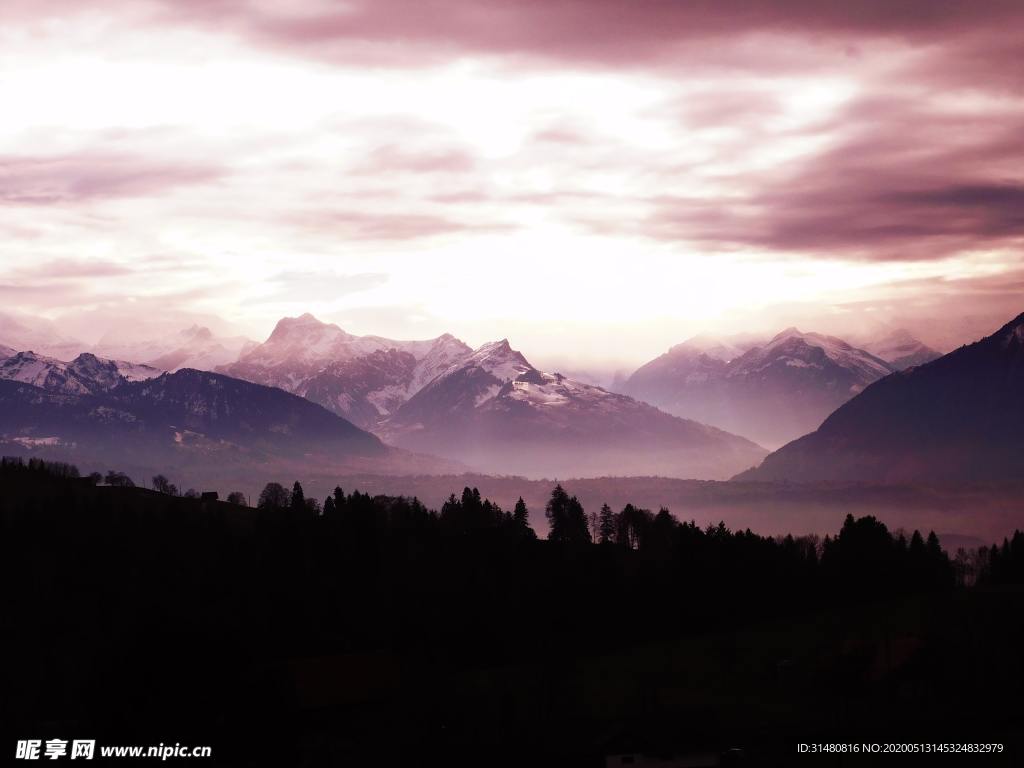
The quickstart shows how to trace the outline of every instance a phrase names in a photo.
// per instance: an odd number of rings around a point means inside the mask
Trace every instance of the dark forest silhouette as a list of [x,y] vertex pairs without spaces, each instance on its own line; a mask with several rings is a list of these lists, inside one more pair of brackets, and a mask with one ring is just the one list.
[[[551,526],[548,541],[535,537],[523,501],[507,512],[469,487],[435,512],[414,498],[375,496],[339,488],[322,502],[305,496],[301,484],[268,483],[254,507],[179,494],[164,477],[153,478],[158,490],[142,488],[115,472],[81,478],[73,466],[5,459],[0,467],[3,556],[9,582],[10,654],[5,687],[5,718],[27,729],[52,720],[127,732],[176,723],[223,739],[232,733],[265,733],[264,741],[233,746],[254,761],[285,761],[299,743],[327,762],[360,753],[400,763],[441,749],[453,759],[483,753],[491,765],[528,753],[583,764],[614,734],[686,716],[692,739],[755,738],[755,720],[735,706],[727,719],[715,714],[713,697],[675,708],[657,699],[664,681],[697,673],[668,669],[644,683],[631,683],[656,647],[699,643],[712,631],[719,640],[695,660],[752,695],[789,696],[802,707],[821,697],[866,697],[897,719],[929,711],[932,697],[965,696],[977,704],[981,681],[945,671],[963,641],[936,618],[962,595],[956,568],[933,534],[895,535],[877,518],[849,516],[835,537],[774,537],[679,521],[667,510],[604,507],[588,518],[580,502],[556,485],[544,513]],[[837,608],[856,616],[857,627],[884,626],[900,636],[822,651],[812,622]],[[1024,535],[1019,532],[986,553],[977,589],[1023,582]],[[973,621],[974,632],[999,633],[988,648],[992,664],[1024,637],[1019,611]],[[787,627],[788,655],[751,640],[754,627]],[[592,672],[601,659],[617,659],[625,678]],[[1020,673],[1004,672],[1004,691],[1021,691]],[[805,728],[835,726],[818,717],[816,704],[808,713]],[[976,710],[991,723],[997,696]],[[789,659],[806,644],[805,662]],[[905,660],[891,648],[908,646]]]

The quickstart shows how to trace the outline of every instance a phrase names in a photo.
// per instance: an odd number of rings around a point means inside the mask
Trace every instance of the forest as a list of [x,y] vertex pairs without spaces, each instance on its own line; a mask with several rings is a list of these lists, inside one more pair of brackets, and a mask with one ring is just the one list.
[[[145,489],[115,471],[83,477],[70,465],[5,458],[0,465],[0,506],[9,645],[3,696],[6,722],[22,734],[61,722],[71,731],[118,733],[216,744],[232,763],[312,764],[345,756],[413,766],[440,752],[451,762],[513,763],[598,765],[614,744],[626,740],[641,750],[723,749],[740,742],[750,754],[778,748],[798,723],[801,739],[849,728],[848,738],[864,738],[875,719],[894,729],[954,722],[964,734],[999,736],[1006,703],[1022,692],[1024,533],[979,551],[970,579],[933,534],[892,532],[876,517],[850,515],[834,536],[774,537],[681,521],[666,509],[590,510],[556,484],[544,510],[528,510],[522,501],[507,512],[469,487],[434,511],[415,499],[337,490],[322,501],[305,497],[301,484],[268,483],[253,508],[239,495],[181,494],[160,475]],[[530,524],[542,515],[550,533],[539,539]],[[264,733],[258,743],[232,734]]]

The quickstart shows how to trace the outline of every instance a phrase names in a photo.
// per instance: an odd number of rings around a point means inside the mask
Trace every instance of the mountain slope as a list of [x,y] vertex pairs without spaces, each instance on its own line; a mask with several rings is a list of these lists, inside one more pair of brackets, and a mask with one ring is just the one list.
[[1024,333],[1024,313],[992,335],[924,365],[894,374],[876,383],[831,415],[818,430],[789,444],[769,456],[760,467],[742,474],[738,479],[806,481],[847,480],[912,483],[979,482],[1017,480],[1024,476]]
[[336,325],[323,323],[308,313],[299,318],[283,318],[266,341],[244,354],[236,363],[221,367],[220,371],[235,377],[280,388],[305,397],[367,429],[374,428],[397,409],[439,373],[471,352],[468,346],[448,334],[425,341],[398,341],[376,336],[357,336],[347,333]]
[[101,359],[89,353],[82,353],[69,363],[30,352],[18,352],[0,361],[0,379],[9,380],[32,385],[51,392],[82,395],[105,392],[125,382],[145,380],[160,375],[162,371],[152,367],[120,361]]
[[164,451],[175,449],[190,437],[215,442],[229,442],[246,449],[256,448],[274,453],[302,449],[325,448],[377,455],[385,450],[378,439],[308,401],[276,389],[253,384],[217,374],[187,369],[143,381],[124,381],[111,389],[94,392],[73,392],[74,387],[41,387],[12,380],[2,381],[4,413],[0,426],[6,439],[22,436],[51,438],[59,442],[132,443],[147,450]]
[[483,345],[465,360],[457,362],[421,389],[382,425],[380,433],[386,440],[408,449],[427,451],[463,461],[485,471],[543,476],[658,474],[671,476],[712,478],[726,476],[730,467],[749,466],[765,453],[757,444],[714,428],[672,416],[632,398],[536,369],[504,340]]
[[826,416],[869,384],[893,371],[886,362],[837,338],[790,328],[778,334],[767,343],[750,348],[739,356],[726,360],[721,355],[705,352],[706,346],[688,342],[674,347],[667,353],[641,367],[626,381],[625,392],[677,415],[710,424],[768,445],[778,445],[817,427]]

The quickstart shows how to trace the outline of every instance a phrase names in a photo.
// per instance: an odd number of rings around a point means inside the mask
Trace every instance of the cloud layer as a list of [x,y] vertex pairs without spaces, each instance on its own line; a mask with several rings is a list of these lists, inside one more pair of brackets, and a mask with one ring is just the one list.
[[[13,310],[52,316],[119,318],[117,307],[180,301],[182,315],[220,314],[257,336],[282,313],[310,309],[371,332],[420,337],[450,330],[477,341],[518,332],[523,347],[554,348],[553,328],[560,328],[585,355],[607,355],[609,346],[646,356],[701,328],[782,321],[791,306],[816,306],[823,322],[860,322],[875,309],[914,305],[919,319],[1012,309],[1013,294],[999,289],[1021,279],[1024,231],[1024,7],[1018,2],[757,0],[745,3],[596,0],[307,0],[285,4],[248,0],[115,0],[86,4],[65,0],[9,0],[0,9],[0,94],[7,118],[0,130],[0,285]],[[300,275],[358,277],[361,289],[331,288],[328,276],[304,292]]]

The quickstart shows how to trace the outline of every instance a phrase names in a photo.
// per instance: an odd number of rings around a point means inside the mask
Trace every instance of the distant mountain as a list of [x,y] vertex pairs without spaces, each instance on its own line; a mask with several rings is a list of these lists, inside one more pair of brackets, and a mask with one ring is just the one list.
[[78,340],[65,336],[58,331],[54,323],[42,318],[17,317],[4,313],[0,313],[0,345],[13,351],[31,350],[40,354],[53,356],[62,359],[70,359],[86,349],[88,345]]
[[940,357],[941,353],[924,344],[905,329],[897,329],[861,344],[863,348],[888,363],[895,370],[900,370],[930,362]]
[[3,360],[16,354],[16,352],[13,348],[0,344],[0,360]]
[[257,345],[243,336],[229,337],[217,336],[209,328],[195,325],[182,331],[172,340],[174,348],[153,357],[147,358],[153,366],[172,372],[184,368],[213,371],[219,367],[235,362],[243,354]]
[[357,336],[347,333],[336,325],[323,323],[308,313],[300,317],[281,319],[267,341],[244,353],[237,362],[218,369],[226,374],[249,381],[274,386],[305,397],[367,429],[375,428],[439,373],[470,354],[472,350],[462,342],[448,334],[426,341],[398,341],[376,336]]
[[97,355],[115,358],[142,361],[160,369],[173,372],[182,368],[192,368],[200,370],[212,370],[235,361],[255,343],[243,336],[228,337],[215,334],[209,328],[194,324],[176,333],[163,335],[154,335],[152,329],[129,333],[122,329],[106,334],[91,350]]
[[29,351],[15,353],[0,361],[0,379],[30,384],[50,392],[79,395],[96,394],[107,391],[125,382],[149,379],[160,375],[162,371],[154,367],[119,361],[102,359],[88,353],[83,353],[70,362],[65,362]]
[[779,445],[817,427],[828,414],[876,380],[892,372],[892,367],[881,359],[838,338],[788,328],[763,345],[755,345],[733,358],[723,347],[686,341],[638,369],[622,387],[625,393],[655,405],[675,415],[707,423],[767,445]]
[[448,368],[423,387],[380,427],[379,434],[394,444],[414,450],[427,451],[464,462],[487,472],[552,477],[643,474],[707,478],[727,477],[730,467],[752,466],[766,451],[749,441],[714,428],[672,416],[632,398],[536,369],[505,340],[487,344]]
[[747,333],[724,336],[701,334],[690,338],[673,349],[684,348],[691,351],[702,353],[712,358],[728,362],[739,357],[750,349],[765,343],[766,337]]
[[738,479],[803,481],[836,480],[939,484],[953,482],[1021,481],[1024,473],[1024,313],[991,336],[950,353],[934,361],[881,379],[830,416],[818,430],[794,441],[769,456],[759,468],[742,474]]

